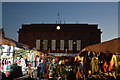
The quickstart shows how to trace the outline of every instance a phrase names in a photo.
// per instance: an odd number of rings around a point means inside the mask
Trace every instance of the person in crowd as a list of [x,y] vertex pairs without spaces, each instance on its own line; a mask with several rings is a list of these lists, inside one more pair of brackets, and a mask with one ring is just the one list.
[[7,78],[5,74],[5,73],[0,71],[0,80],[7,80]]
[[46,62],[46,79],[50,80],[49,79],[49,73],[50,71],[49,70],[50,60],[47,59]]
[[58,79],[61,80],[65,80],[65,61],[64,60],[60,60],[59,63],[58,68],[57,66],[58,72]]
[[8,75],[7,72],[7,64],[4,64],[3,69],[6,76]]
[[37,79],[41,78],[40,77],[40,66],[37,66]]
[[105,60],[105,53],[102,53],[102,51],[98,57],[99,63],[99,73],[105,72],[104,71],[103,67],[102,67],[105,61],[104,58]]
[[11,68],[10,72],[8,76],[8,80],[12,80],[14,78],[22,77],[22,71],[21,66],[18,66],[17,63],[13,63],[11,66]]
[[40,78],[43,79],[45,78],[46,66],[45,60],[44,59],[40,59],[42,60],[38,63],[38,66],[40,66]]
[[6,73],[5,73],[7,77],[11,69],[11,61],[8,61],[8,63],[6,69]]
[[25,58],[24,59],[21,55],[21,59],[20,64],[22,67],[22,68],[26,67]]
[[22,68],[23,75],[27,74],[24,72],[26,72],[25,69],[26,65],[25,60],[25,58],[21,56],[20,63],[20,65]]
[[81,57],[79,61],[79,65],[77,66],[76,75],[76,80],[81,80],[82,79],[83,71],[83,57]]
[[7,70],[10,70],[11,68],[11,63],[12,62],[8,61]]
[[56,62],[56,64],[59,64],[59,60],[60,62],[59,58],[55,58]]
[[40,60],[40,57],[37,55],[35,59],[35,66],[37,66]]
[[83,74],[83,56],[80,61],[79,59],[79,66],[78,66],[80,70],[81,74]]
[[79,64],[79,60],[78,57],[75,61],[76,67],[78,67],[80,63]]
[[70,61],[67,61],[65,64],[65,76],[67,80],[76,80],[76,75],[75,77],[76,73],[75,68],[76,67],[74,61],[74,57],[71,57]]
[[84,79],[88,79],[88,71],[92,69],[91,68],[90,64],[91,60],[89,56],[88,57],[88,52],[86,51],[83,52],[84,56],[83,54],[84,57],[83,62],[83,73]]
[[52,80],[56,80],[58,76],[57,71],[58,73],[57,68],[57,66],[56,59],[52,59],[52,61],[49,66],[49,72],[50,70],[49,75],[49,79]]
[[92,70],[92,74],[94,74],[98,72],[98,67],[99,69],[98,62],[98,58],[96,53],[94,53],[94,57],[93,55],[91,62]]
[[[4,72],[1,72],[1,69],[0,72],[0,80],[7,80],[6,76]],[[1,62],[1,58],[0,61],[0,68],[2,66]]]
[[76,80],[81,80],[82,75],[80,71],[80,67],[77,67],[76,78]]
[[28,62],[27,57],[25,57],[25,62],[27,68],[28,66]]
[[109,53],[109,51],[107,51],[105,55],[105,60],[103,66],[102,66],[104,70],[104,72],[108,72],[111,71],[112,67],[111,58],[112,60],[113,53]]
[[32,76],[32,70],[30,66],[29,66],[27,70],[28,72],[28,76]]

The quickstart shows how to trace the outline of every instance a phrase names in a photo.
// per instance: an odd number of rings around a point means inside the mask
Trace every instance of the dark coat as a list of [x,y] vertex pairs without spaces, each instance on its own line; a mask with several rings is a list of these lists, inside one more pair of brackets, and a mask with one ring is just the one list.
[[0,75],[2,75],[2,78],[1,76],[0,80],[7,80],[5,73],[4,73],[0,71]]
[[19,78],[17,77],[22,77],[22,71],[21,67],[13,64],[11,67],[11,70],[8,76],[8,79]]
[[75,74],[75,66],[74,61],[69,61],[65,63],[66,67],[65,65],[65,75],[67,79],[68,80],[76,80],[75,77],[76,79]]

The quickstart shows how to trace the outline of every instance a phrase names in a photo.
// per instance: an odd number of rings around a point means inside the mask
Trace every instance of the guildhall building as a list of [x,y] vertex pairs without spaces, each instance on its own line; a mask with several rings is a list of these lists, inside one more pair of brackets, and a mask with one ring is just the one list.
[[32,47],[35,47],[37,50],[42,51],[46,53],[77,53],[82,49],[87,46],[92,45],[98,43],[102,42],[101,41],[101,33],[102,33],[100,29],[98,29],[98,24],[24,24],[23,23],[22,28],[20,28],[18,32],[19,38],[18,37],[19,42],[23,43]]

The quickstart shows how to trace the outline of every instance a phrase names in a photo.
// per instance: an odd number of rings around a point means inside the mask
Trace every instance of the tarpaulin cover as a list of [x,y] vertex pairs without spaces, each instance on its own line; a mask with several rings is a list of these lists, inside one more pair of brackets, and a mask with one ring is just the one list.
[[82,53],[84,51],[88,51],[99,52],[97,53],[101,52],[106,53],[108,51],[111,53],[119,53],[120,55],[120,37],[118,38],[117,38],[104,42],[93,45],[85,47],[86,48],[82,49]]

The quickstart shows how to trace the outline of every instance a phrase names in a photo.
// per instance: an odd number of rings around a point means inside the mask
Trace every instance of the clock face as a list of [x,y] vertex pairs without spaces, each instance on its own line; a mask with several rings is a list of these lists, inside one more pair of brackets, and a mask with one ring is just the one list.
[[60,26],[57,26],[56,29],[59,30],[60,30]]

